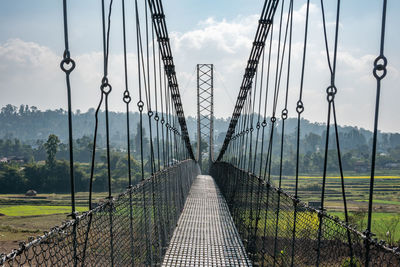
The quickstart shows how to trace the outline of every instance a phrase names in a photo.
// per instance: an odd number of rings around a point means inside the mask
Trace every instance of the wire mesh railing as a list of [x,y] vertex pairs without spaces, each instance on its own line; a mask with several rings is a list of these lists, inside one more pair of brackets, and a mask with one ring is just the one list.
[[[227,162],[215,162],[212,168],[211,172],[227,201],[235,223],[248,253],[255,266],[316,266],[319,253],[319,266],[364,266],[366,245],[369,245],[370,252],[369,261],[370,266],[400,266],[400,251],[386,246],[384,242],[373,239],[369,239],[363,234],[350,227],[340,220],[316,209],[309,207],[289,194],[264,181],[257,176],[237,168]],[[322,233],[320,245],[318,245],[319,222],[322,222]],[[348,233],[351,237],[351,247],[348,242]]]
[[192,160],[186,160],[158,172],[151,177],[128,189],[117,197],[112,199],[107,199],[95,208],[78,216],[75,220],[71,220],[58,227],[54,227],[43,235],[26,243],[21,243],[19,249],[15,249],[8,255],[0,255],[0,266],[151,266],[160,265],[177,222],[194,178],[199,174],[198,165]]

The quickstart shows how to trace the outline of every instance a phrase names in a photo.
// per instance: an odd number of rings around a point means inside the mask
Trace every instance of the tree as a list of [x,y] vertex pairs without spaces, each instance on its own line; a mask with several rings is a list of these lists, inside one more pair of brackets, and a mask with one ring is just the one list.
[[47,157],[46,164],[50,167],[51,167],[55,166],[56,156],[58,150],[58,146],[60,142],[59,137],[53,134],[50,134],[47,141],[44,145],[45,149],[46,149]]
[[2,169],[3,169],[2,173],[0,175],[0,184],[2,185],[0,188],[0,192],[3,193],[18,193],[26,190],[26,181],[23,175],[16,166],[4,165]]
[[311,132],[305,136],[304,140],[305,144],[305,148],[306,152],[310,151],[312,152],[316,152],[318,147],[321,143],[321,136]]
[[[201,148],[201,153],[206,153],[208,150],[208,143],[203,139],[202,138],[200,142]],[[196,150],[197,148],[197,140],[193,145]]]
[[141,152],[141,141],[143,144],[143,154],[145,158],[146,158],[149,153],[149,140],[146,136],[146,133],[145,128],[142,128],[143,143],[141,139],[140,127],[140,123],[137,123],[136,132],[136,134],[134,138],[134,150],[138,156]]
[[27,181],[27,185],[28,189],[33,189],[39,192],[39,191],[43,191],[43,188],[45,183],[46,175],[46,171],[43,165],[39,165],[35,163],[31,163],[24,166],[24,176],[26,177]]
[[2,114],[6,116],[10,116],[14,115],[17,111],[17,107],[10,104],[7,104],[6,106],[1,109]]

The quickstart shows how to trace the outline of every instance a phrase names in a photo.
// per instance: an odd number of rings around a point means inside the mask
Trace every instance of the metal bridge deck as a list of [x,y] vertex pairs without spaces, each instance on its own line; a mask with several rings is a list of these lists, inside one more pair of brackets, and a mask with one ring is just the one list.
[[164,259],[163,266],[167,267],[174,266],[252,266],[250,261],[247,256],[239,235],[230,214],[227,204],[225,200],[211,176],[199,175],[194,181],[191,189],[186,201],[183,211],[180,217]]

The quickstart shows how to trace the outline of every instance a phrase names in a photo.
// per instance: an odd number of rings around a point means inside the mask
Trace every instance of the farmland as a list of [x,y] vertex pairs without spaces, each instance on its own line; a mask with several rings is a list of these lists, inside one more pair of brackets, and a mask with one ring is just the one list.
[[[374,188],[374,210],[378,212],[385,212],[400,213],[400,176],[376,176]],[[344,181],[346,192],[346,197],[351,211],[356,211],[360,209],[367,208],[369,192],[369,176],[349,176],[344,177]],[[343,211],[343,205],[341,183],[340,177],[336,176],[327,176],[326,183],[326,192],[325,199],[328,212],[338,212]],[[314,176],[299,176],[299,195],[303,201],[320,201],[322,184],[322,177]],[[288,176],[283,179],[283,188],[293,193],[293,186],[295,183],[295,176]]]
[[[18,243],[23,240],[27,240],[30,236],[37,236],[68,219],[67,215],[70,211],[70,194],[39,194],[34,197],[29,197],[19,194],[0,194],[0,213],[4,216],[0,216],[0,252],[8,252],[12,249],[18,247]],[[392,176],[377,176],[375,182],[373,225],[373,230],[379,239],[385,239],[396,244],[400,239],[400,176]],[[344,179],[351,223],[357,226],[362,232],[365,228],[367,204],[369,189],[369,176],[365,175],[359,176],[349,176]],[[344,219],[343,206],[340,177],[334,176],[328,176],[326,182],[326,191],[325,206],[331,215]],[[305,202],[318,202],[320,197],[322,178],[317,176],[299,176],[299,194]],[[87,202],[88,192],[81,192],[76,194],[77,211],[82,212],[87,210],[88,200]],[[292,193],[295,180],[295,176],[285,176],[283,180],[283,188]],[[94,202],[105,197],[107,193],[94,193]],[[278,177],[272,176],[272,182],[276,183]]]
[[[34,197],[27,197],[21,194],[0,194],[0,252],[8,253],[12,249],[17,248],[20,241],[25,241],[31,236],[35,237],[41,235],[52,227],[59,225],[64,221],[69,219],[68,215],[71,211],[70,204],[70,198],[69,194],[39,194]],[[77,210],[79,212],[87,211],[87,193],[80,193],[76,194]],[[103,198],[107,195],[104,193],[95,193],[94,196],[95,201]]]

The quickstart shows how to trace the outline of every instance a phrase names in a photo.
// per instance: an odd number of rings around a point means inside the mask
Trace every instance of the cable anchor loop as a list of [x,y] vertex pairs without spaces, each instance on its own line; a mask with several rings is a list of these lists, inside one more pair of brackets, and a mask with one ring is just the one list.
[[282,115],[281,113],[282,120],[286,120],[288,116],[288,111],[286,108],[282,110]]
[[266,119],[264,119],[261,125],[262,125],[263,128],[267,126],[267,124]]
[[301,114],[304,110],[304,105],[302,101],[300,99],[297,103],[296,110],[298,114]]
[[139,111],[142,112],[143,111],[144,103],[141,99],[137,104]]
[[383,79],[386,75],[387,73],[387,59],[384,55],[380,55],[374,60],[374,64],[373,73],[374,77],[379,80]]
[[129,104],[131,101],[131,99],[129,91],[125,91],[123,95],[123,101],[127,104]]
[[63,58],[61,62],[60,63],[60,67],[64,73],[65,72],[66,74],[70,74],[74,69],[76,65],[75,61],[74,60],[70,58],[70,52],[67,50],[65,50],[63,54]]
[[101,91],[106,95],[108,95],[112,90],[112,86],[109,84],[108,79],[107,77],[103,77],[102,79],[102,83],[100,87]]
[[337,92],[337,89],[335,85],[330,85],[326,90],[327,96],[327,100],[329,103],[333,102],[334,99]]

